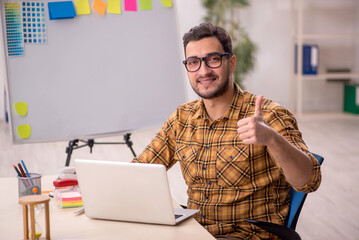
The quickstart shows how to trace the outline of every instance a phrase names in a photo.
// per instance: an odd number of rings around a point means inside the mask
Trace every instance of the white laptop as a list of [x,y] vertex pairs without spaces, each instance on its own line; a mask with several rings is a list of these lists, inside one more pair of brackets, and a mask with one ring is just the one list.
[[174,225],[190,217],[199,211],[190,209],[175,209],[173,208],[165,166],[156,164],[129,163],[109,161],[75,159],[75,167],[86,215],[91,218],[135,222]]

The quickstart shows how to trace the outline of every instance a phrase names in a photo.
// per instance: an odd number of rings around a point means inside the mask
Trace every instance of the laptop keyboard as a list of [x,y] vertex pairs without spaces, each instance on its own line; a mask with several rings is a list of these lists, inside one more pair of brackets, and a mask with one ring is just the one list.
[[175,219],[176,219],[183,216],[184,215],[181,215],[175,214]]

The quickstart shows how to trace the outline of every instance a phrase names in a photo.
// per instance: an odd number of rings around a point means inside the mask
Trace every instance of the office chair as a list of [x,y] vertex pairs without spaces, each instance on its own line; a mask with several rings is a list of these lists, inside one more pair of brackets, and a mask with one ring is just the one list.
[[[290,191],[290,206],[285,226],[268,222],[261,221],[255,220],[244,219],[244,221],[248,222],[257,226],[279,237],[284,240],[301,240],[300,236],[295,230],[298,218],[302,208],[305,200],[308,194],[302,192],[298,192],[291,188]],[[324,159],[322,156],[312,153],[319,163],[321,165]]]

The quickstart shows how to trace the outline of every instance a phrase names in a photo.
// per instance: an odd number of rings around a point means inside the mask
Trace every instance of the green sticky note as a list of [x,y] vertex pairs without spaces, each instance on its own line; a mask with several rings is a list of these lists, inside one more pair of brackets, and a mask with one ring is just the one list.
[[168,7],[172,7],[172,0],[161,0],[161,1],[164,5],[164,6]]
[[20,125],[17,127],[17,131],[19,135],[22,139],[26,139],[30,137],[31,133],[31,128],[29,124],[22,124],[24,125]]
[[17,113],[21,116],[26,116],[28,111],[28,106],[26,102],[16,102],[15,105],[15,109]]
[[140,0],[140,4],[141,10],[152,10],[152,0]]

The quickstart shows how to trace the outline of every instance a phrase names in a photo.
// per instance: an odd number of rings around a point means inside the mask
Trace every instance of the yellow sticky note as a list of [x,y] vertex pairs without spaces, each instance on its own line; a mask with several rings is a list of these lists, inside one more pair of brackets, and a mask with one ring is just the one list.
[[164,5],[164,6],[168,7],[172,7],[172,0],[161,0],[161,1]]
[[120,0],[108,0],[108,1],[107,5],[108,3],[107,13],[117,14],[121,14],[121,4]]
[[22,124],[24,125],[20,125],[17,127],[17,131],[19,135],[22,139],[26,139],[30,137],[31,133],[31,128],[29,124]]
[[94,10],[95,10],[102,15],[105,15],[106,10],[107,6],[107,3],[101,0],[94,0],[93,5]]
[[89,0],[76,0],[76,11],[77,15],[86,15],[91,14],[90,3],[89,5]]
[[26,116],[28,111],[28,106],[26,102],[16,102],[15,105],[15,109],[17,113],[21,116]]

